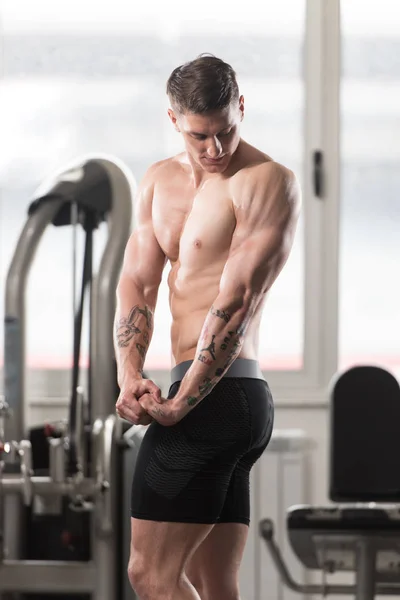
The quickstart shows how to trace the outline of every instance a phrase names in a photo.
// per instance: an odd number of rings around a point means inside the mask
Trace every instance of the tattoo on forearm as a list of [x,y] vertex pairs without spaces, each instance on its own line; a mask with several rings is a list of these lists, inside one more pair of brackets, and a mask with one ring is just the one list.
[[[128,316],[120,318],[116,325],[115,324],[117,344],[120,348],[128,346],[134,335],[141,333],[142,329],[138,327],[137,321],[142,314],[146,320],[146,324],[149,329],[152,327],[152,312],[146,305],[144,309],[142,309],[136,304],[130,311]],[[143,334],[144,343],[148,344],[149,334],[145,331]]]
[[231,351],[228,357],[228,360],[230,360],[236,357],[239,352],[239,350],[241,346],[241,342],[238,338],[238,340],[235,340]]
[[229,336],[230,337],[225,337],[223,342],[221,346],[220,345],[221,350],[226,350],[231,339],[235,332],[231,331],[228,332]]
[[205,396],[213,385],[211,378],[205,378],[202,384],[200,384],[199,389],[200,394]]
[[147,331],[146,330],[143,334],[143,344],[138,343],[137,342],[136,347],[139,353],[143,359],[144,361],[149,344],[149,335]]
[[214,340],[216,336],[217,335],[212,335],[212,340],[209,346],[201,349],[201,352],[209,352],[214,360],[216,359],[215,352],[215,344]]
[[237,329],[236,332],[240,339],[244,334],[247,329],[250,319],[250,315],[248,315]]
[[223,367],[216,370],[215,375],[219,377],[223,375],[223,374],[229,367],[236,358],[239,353],[240,345],[241,347],[241,342],[238,340],[236,340],[233,345],[233,346]]
[[146,305],[143,311],[143,309],[138,309],[138,312],[143,315],[144,315],[146,319],[146,323],[148,328],[151,329],[152,327],[153,316],[151,311]]
[[116,327],[117,332],[116,334],[118,347],[124,347],[128,346],[130,341],[135,334],[140,333],[140,329],[135,325],[135,321],[137,314],[138,306],[134,306],[131,310],[128,317],[123,317],[117,322]]
[[160,408],[153,408],[152,410],[151,408],[149,412],[154,416],[165,417],[165,412]]
[[198,403],[199,399],[198,397],[190,396],[189,396],[187,400],[188,405],[190,406],[194,406]]
[[230,321],[231,317],[225,310],[216,309],[213,305],[210,310],[210,313],[214,316],[216,316],[222,319],[227,323]]
[[201,354],[200,354],[198,358],[199,361],[207,365],[211,365],[213,362],[213,360]]
[[[216,377],[221,377],[237,357],[240,351],[242,340],[250,320],[250,315],[234,330],[228,331],[219,347],[219,350],[226,351],[231,347],[227,358],[224,365],[216,369],[215,374]],[[212,335],[212,340],[209,346],[201,348],[198,358],[199,361],[209,366],[216,360],[216,352],[215,341],[216,335]],[[210,310],[210,314],[222,319],[227,323],[231,320],[231,316],[224,310],[218,309],[212,306]],[[207,393],[207,386],[213,385],[208,382],[212,381],[206,379],[199,388],[200,394]],[[205,339],[208,332],[208,327],[204,327],[200,340],[201,343],[205,343]],[[211,357],[207,356],[207,352]]]
[[137,343],[136,346],[137,349],[141,357],[144,359],[146,354],[146,347],[141,344]]
[[177,421],[176,417],[172,415],[165,412],[162,408],[157,407],[149,410],[149,412],[157,421],[157,417],[164,419],[167,418],[167,422],[171,425],[175,425]]
[[190,396],[187,398],[187,402],[188,406],[195,406],[199,401],[201,396],[205,396],[210,390],[213,386],[213,382],[212,382],[211,378],[204,378],[203,383],[199,385],[199,389],[200,397],[194,396]]

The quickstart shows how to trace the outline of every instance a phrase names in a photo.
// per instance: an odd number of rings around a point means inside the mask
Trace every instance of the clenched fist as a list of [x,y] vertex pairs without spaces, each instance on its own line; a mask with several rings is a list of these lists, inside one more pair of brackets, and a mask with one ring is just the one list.
[[153,381],[146,379],[130,377],[126,377],[121,385],[119,397],[116,404],[116,410],[119,416],[133,424],[138,425],[148,425],[153,421],[153,417],[148,414],[146,410],[142,407],[138,401],[143,394],[150,394],[156,400],[161,399],[161,390]]

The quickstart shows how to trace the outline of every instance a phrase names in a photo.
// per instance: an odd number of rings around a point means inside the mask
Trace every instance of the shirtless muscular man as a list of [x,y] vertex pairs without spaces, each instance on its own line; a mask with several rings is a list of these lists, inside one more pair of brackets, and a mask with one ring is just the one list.
[[[133,479],[131,510],[131,554],[127,572],[132,586],[141,600],[239,600],[238,573],[247,537],[249,521],[249,472],[270,441],[273,424],[273,399],[258,362],[258,342],[260,322],[267,294],[290,254],[300,210],[301,192],[294,173],[242,139],[239,131],[244,115],[244,98],[240,93],[233,68],[213,55],[203,55],[173,70],[166,85],[171,108],[167,112],[174,128],[182,135],[186,151],[150,166],[136,194],[136,225],[128,243],[118,287],[115,338],[120,394],[116,406],[118,414],[134,424],[149,424],[140,449]],[[162,397],[160,389],[142,374],[146,353],[151,340],[158,290],[167,261],[170,266],[168,279],[171,316],[172,382],[167,399]]]

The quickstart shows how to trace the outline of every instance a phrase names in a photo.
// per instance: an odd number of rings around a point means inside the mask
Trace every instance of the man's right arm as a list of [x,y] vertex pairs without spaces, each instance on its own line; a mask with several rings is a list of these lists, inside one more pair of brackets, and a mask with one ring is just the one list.
[[139,187],[135,203],[135,226],[126,246],[123,264],[117,288],[117,305],[114,328],[114,342],[118,371],[118,382],[121,388],[125,380],[141,378],[146,355],[153,333],[153,317],[156,305],[158,291],[166,261],[166,257],[155,236],[153,227],[152,214],[153,197],[157,165],[153,165],[147,172]]

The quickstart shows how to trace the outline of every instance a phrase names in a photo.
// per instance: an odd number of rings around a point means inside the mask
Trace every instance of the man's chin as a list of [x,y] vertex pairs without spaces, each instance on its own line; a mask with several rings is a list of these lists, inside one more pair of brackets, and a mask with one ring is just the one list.
[[215,173],[219,173],[225,171],[229,164],[230,160],[228,156],[224,156],[220,161],[210,161],[206,159],[201,160],[200,163],[202,167],[206,172]]

